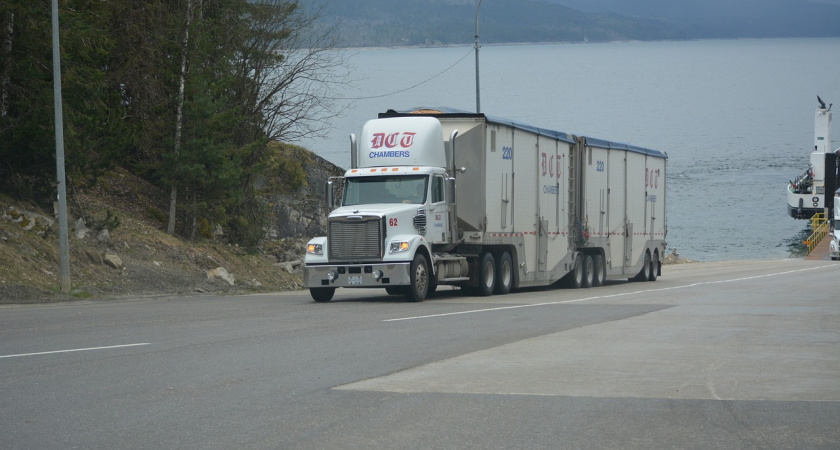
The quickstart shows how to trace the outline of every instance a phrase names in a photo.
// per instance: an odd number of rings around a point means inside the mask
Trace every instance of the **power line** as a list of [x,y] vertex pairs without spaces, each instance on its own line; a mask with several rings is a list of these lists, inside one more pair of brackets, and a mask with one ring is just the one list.
[[362,97],[335,97],[334,100],[363,100],[381,98],[386,97],[408,91],[427,83],[432,80],[442,75],[450,70],[461,62],[473,52],[471,48],[466,54],[451,65],[442,71],[433,76],[414,85],[406,88],[389,93],[372,96]]

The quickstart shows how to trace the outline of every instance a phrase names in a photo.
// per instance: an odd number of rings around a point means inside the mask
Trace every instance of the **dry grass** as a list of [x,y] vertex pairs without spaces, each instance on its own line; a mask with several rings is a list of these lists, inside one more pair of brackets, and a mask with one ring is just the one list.
[[[243,292],[300,289],[300,275],[292,275],[276,265],[274,254],[248,254],[238,247],[215,241],[191,242],[171,236],[163,231],[161,200],[165,201],[166,195],[142,180],[124,171],[107,173],[98,183],[74,187],[68,194],[70,236],[69,241],[72,292],[70,296],[59,293],[59,271],[58,226],[52,226],[43,237],[36,232],[23,230],[20,223],[0,220],[0,303],[23,303],[61,301],[83,298],[105,298],[203,292]],[[53,215],[0,195],[0,209],[28,210],[49,217]],[[237,279],[232,287],[222,280],[209,280],[206,271],[220,266],[226,268]],[[99,242],[96,228],[113,222],[116,217],[120,224],[110,232],[110,241]],[[79,239],[73,231],[74,222],[82,216],[90,229],[85,238]],[[106,265],[103,258],[106,253],[117,254],[123,263],[123,268],[116,269]],[[275,248],[283,244],[275,243]]]

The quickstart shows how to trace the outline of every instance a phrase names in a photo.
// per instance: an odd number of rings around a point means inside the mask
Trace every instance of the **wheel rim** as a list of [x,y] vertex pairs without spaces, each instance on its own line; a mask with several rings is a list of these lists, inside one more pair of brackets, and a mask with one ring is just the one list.
[[659,261],[658,253],[654,253],[653,257],[652,255],[650,270],[649,280],[653,281],[656,280],[657,276],[657,268]]
[[602,257],[599,262],[600,262],[598,270],[600,285],[604,284],[606,280],[606,263],[605,261]]
[[485,286],[488,288],[493,285],[493,280],[495,276],[493,265],[489,263],[485,265],[484,270],[484,274]]
[[501,271],[502,281],[505,286],[509,285],[511,282],[512,274],[511,265],[507,262],[502,266]]
[[415,273],[415,282],[418,293],[421,293],[426,291],[428,279],[426,269],[423,264],[418,264]]

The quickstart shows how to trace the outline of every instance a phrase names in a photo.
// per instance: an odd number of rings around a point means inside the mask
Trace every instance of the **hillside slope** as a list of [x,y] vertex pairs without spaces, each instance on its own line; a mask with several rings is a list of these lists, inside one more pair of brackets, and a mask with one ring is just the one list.
[[306,240],[313,235],[323,233],[327,208],[323,203],[318,180],[327,174],[336,175],[342,170],[306,151],[303,167],[309,179],[304,185],[290,192],[269,192],[265,199],[274,214],[260,248],[247,250],[225,243],[224,234],[193,242],[166,234],[162,214],[168,194],[124,170],[109,171],[94,184],[72,183],[68,194],[69,240],[72,293],[69,297],[59,292],[58,228],[52,213],[0,194],[0,303],[35,303],[90,298],[106,298],[215,292],[257,292],[299,289],[302,281],[299,268]]

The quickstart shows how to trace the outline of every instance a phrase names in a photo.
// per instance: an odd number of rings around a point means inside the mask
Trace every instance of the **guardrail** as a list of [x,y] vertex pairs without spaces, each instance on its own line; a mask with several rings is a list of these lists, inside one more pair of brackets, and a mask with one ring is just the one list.
[[825,216],[825,213],[816,213],[811,219],[811,225],[812,233],[807,240],[803,241],[803,245],[807,246],[808,248],[807,254],[810,254],[819,243],[829,232],[829,223]]

